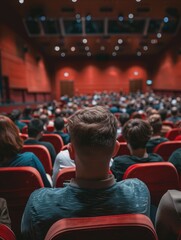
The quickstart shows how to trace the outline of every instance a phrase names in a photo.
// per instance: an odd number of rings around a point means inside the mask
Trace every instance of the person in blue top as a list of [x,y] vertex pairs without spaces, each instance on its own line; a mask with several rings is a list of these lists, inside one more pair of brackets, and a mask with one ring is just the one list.
[[19,109],[15,109],[11,112],[10,117],[11,119],[15,124],[18,128],[21,133],[22,131],[22,130],[26,125],[26,123],[21,122],[20,119],[22,113]]
[[33,153],[29,152],[21,153],[21,150],[23,146],[23,141],[21,138],[17,127],[10,118],[6,117],[7,116],[0,115],[0,167],[17,167],[28,166],[36,168],[39,172],[42,178],[45,187],[51,187],[50,183],[47,179],[45,170],[41,162],[40,161]]
[[70,137],[68,133],[64,133],[63,131],[65,123],[64,124],[64,119],[60,117],[56,117],[54,121],[54,125],[55,129],[54,133],[59,134],[62,139],[65,145],[69,143],[70,141]]
[[42,141],[41,141],[43,130],[44,132],[44,124],[42,120],[37,118],[32,118],[28,125],[28,140],[27,138],[24,142],[25,145],[41,145],[45,146],[48,150],[50,154],[52,163],[53,164],[55,160],[56,156],[55,148],[54,147],[50,142]]
[[36,190],[31,195],[28,201],[22,218],[21,229],[23,239],[30,240],[43,240],[47,232],[53,223],[62,218],[81,217],[122,214],[131,213],[140,213],[150,216],[150,197],[149,190],[143,182],[137,179],[130,179],[116,183],[113,175],[108,174],[109,168],[109,163],[114,150],[116,141],[117,123],[115,116],[106,109],[99,106],[82,109],[74,113],[68,120],[68,126],[71,139],[71,149],[74,153],[76,169],[76,176],[65,188],[49,188]]
[[157,162],[163,161],[162,157],[156,154],[152,153],[147,153],[146,149],[146,145],[151,136],[152,132],[151,126],[148,122],[141,119],[131,119],[124,125],[122,134],[126,141],[128,145],[131,155],[124,155],[115,157],[113,163],[111,167],[111,170],[115,177],[117,181],[121,181],[125,172],[127,168],[136,163]]

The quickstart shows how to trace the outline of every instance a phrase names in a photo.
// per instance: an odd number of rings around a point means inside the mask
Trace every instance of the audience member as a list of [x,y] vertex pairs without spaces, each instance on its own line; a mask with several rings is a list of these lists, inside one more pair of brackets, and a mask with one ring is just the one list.
[[173,152],[171,156],[170,156],[168,161],[172,163],[176,168],[179,173],[181,173],[181,148],[179,148]]
[[[75,167],[75,163],[74,158],[75,160],[74,152],[70,143],[69,145],[68,143],[67,148],[67,149],[60,151],[56,157],[53,168],[53,172],[52,177],[54,187],[56,183],[56,179],[59,171],[62,169],[70,167]],[[113,159],[111,157],[109,166],[111,167],[112,163],[113,163]],[[116,151],[116,146],[115,149]]]
[[20,110],[19,109],[15,109],[11,112],[10,117],[15,124],[18,128],[21,133],[22,129],[26,126],[26,124],[20,121],[21,114],[22,114]]
[[155,114],[151,115],[148,119],[148,123],[149,122],[152,128],[152,135],[150,139],[148,141],[146,145],[146,148],[148,153],[152,153],[153,152],[155,147],[159,144],[163,142],[168,141],[168,139],[164,137],[161,136],[162,123],[161,118],[159,114]]
[[70,137],[68,133],[64,133],[63,131],[64,127],[65,122],[64,124],[64,119],[60,117],[56,117],[54,121],[54,126],[56,131],[53,133],[55,133],[61,136],[62,139],[65,145],[69,143],[70,141]]
[[117,131],[117,136],[118,136],[122,133],[122,129],[124,125],[129,119],[130,117],[128,113],[120,113],[120,115],[118,119],[119,121],[119,123]]
[[181,120],[181,118],[178,114],[178,108],[175,106],[171,108],[171,116],[165,120],[173,122],[175,124],[177,124],[175,123]]
[[152,131],[151,128],[150,124],[146,121],[139,119],[131,119],[124,125],[122,134],[126,141],[128,145],[131,155],[127,155],[119,156],[115,157],[113,163],[111,167],[111,171],[112,171],[117,181],[118,181],[122,180],[124,173],[128,167],[136,163],[156,162],[163,161],[161,157],[159,155],[151,153],[148,154],[146,150],[146,145],[151,136]]
[[31,120],[32,118],[32,108],[30,106],[26,106],[23,111],[22,116],[22,118],[20,119],[27,120]]
[[180,206],[181,196],[181,192],[176,190],[169,190],[165,193],[160,201],[157,212],[156,217],[155,226],[156,230],[159,240],[177,240],[180,235],[181,225],[181,210]]
[[30,152],[20,153],[23,146],[23,141],[19,135],[19,133],[18,129],[14,123],[7,117],[0,115],[0,167],[13,167],[28,166],[36,168],[39,172],[41,176],[45,186],[50,187],[50,184],[46,176],[46,174],[43,166],[39,159],[32,153]]
[[10,229],[11,227],[11,219],[10,219],[7,205],[6,200],[2,198],[0,198],[0,224],[4,224],[7,225]]
[[54,188],[56,189],[47,188],[36,190],[30,197],[26,206],[22,220],[22,234],[25,240],[43,240],[48,230],[53,223],[62,218],[78,217],[93,216],[110,215],[128,213],[141,213],[149,216],[150,206],[150,197],[148,189],[144,183],[137,179],[130,179],[116,183],[113,175],[108,175],[109,163],[115,147],[116,140],[117,122],[115,117],[109,111],[102,107],[92,107],[79,110],[68,119],[69,130],[71,139],[72,148],[74,148],[76,169],[76,178],[71,180],[70,184],[64,188]]
[[52,164],[53,164],[56,157],[56,153],[54,147],[51,143],[43,141],[41,141],[43,130],[44,132],[44,124],[42,120],[37,118],[35,118],[30,121],[28,125],[28,140],[27,138],[24,142],[25,145],[33,145],[31,144],[41,145],[45,146],[48,150],[50,154],[52,162]]
[[[173,128],[167,125],[162,124],[161,135],[163,137],[164,137],[166,133],[172,129]],[[167,110],[165,109],[160,109],[159,112],[160,118],[161,116],[162,123],[166,120],[167,116]]]

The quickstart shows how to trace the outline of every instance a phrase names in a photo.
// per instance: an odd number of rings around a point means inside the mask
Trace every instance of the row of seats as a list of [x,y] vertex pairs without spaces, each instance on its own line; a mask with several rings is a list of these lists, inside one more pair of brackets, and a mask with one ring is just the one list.
[[[58,154],[64,145],[62,138],[57,134],[51,133],[53,134],[49,133],[47,134],[42,134],[42,136],[41,141],[50,142],[54,147],[57,154]],[[25,140],[28,138],[28,134],[23,133],[19,133],[22,139]]]
[[[124,214],[120,215],[105,216],[95,217],[75,218],[63,219],[55,222],[49,230],[44,240],[85,240],[83,239],[90,240],[94,239],[105,240],[116,240],[120,239],[127,240],[132,240],[134,237],[134,240],[158,240],[158,238],[153,225],[151,221],[147,216],[140,214]],[[7,240],[16,240],[15,235],[12,230],[5,225],[0,224],[0,239]]]
[[[7,200],[9,211],[10,216],[12,221],[12,228],[18,237],[20,233],[20,225],[23,212],[28,199],[30,194],[35,190],[44,186],[40,175],[37,170],[31,167],[12,167],[10,168],[0,168],[0,181],[4,183],[0,187],[0,195]],[[170,189],[180,189],[179,178],[178,174],[175,168],[171,163],[167,162],[159,162],[155,163],[148,163],[136,164],[128,168],[125,173],[123,179],[132,178],[138,178],[147,184],[150,191],[151,197],[151,203],[157,206],[161,198],[166,191]],[[57,179],[57,187],[62,187],[73,177],[75,177],[75,168],[66,168],[59,172]],[[110,215],[108,219],[110,220]]]

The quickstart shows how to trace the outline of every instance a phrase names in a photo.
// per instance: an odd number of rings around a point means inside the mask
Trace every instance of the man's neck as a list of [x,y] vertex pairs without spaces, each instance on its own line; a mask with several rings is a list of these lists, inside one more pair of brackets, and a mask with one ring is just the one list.
[[148,156],[148,152],[147,154],[146,149],[141,149],[143,148],[139,149],[131,149],[131,155],[141,158],[147,158]]

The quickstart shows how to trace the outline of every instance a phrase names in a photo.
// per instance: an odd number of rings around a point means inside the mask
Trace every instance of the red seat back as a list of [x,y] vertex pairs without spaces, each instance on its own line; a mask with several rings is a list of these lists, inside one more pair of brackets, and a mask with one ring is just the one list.
[[53,224],[46,235],[45,240],[86,240],[119,240],[158,240],[157,235],[155,231],[152,223],[150,219],[146,216],[142,214],[123,214],[121,215],[104,216],[94,217],[72,218],[60,220]]
[[117,137],[117,141],[122,142],[126,142],[122,134],[121,134]]
[[34,168],[30,167],[8,167],[6,168],[0,168],[0,196],[5,199],[6,199],[10,217],[12,222],[12,228],[18,239],[18,237],[20,233],[20,229],[21,221],[25,206],[31,193],[35,190],[44,186],[42,179],[39,172]]
[[172,128],[174,128],[174,126],[173,122],[169,121],[163,121],[162,124],[166,126],[168,126]]
[[16,237],[12,230],[7,226],[4,224],[0,224],[0,239],[5,240],[16,240]]
[[25,119],[21,119],[20,122],[26,123],[28,125],[30,121],[31,120]]
[[132,178],[137,178],[143,181],[147,186],[150,191],[152,204],[156,205],[157,206],[158,205],[160,200],[164,193],[165,193],[170,189],[175,189],[179,190],[179,177],[176,168],[171,163],[167,162],[157,162],[155,163],[143,163],[135,164],[129,167],[124,174],[123,179]]
[[45,146],[39,145],[23,145],[23,147],[21,151],[22,153],[25,152],[33,152],[39,159],[43,165],[45,169],[46,173],[50,174],[51,176],[52,172],[52,163],[50,154],[48,150]]
[[24,142],[27,138],[28,140],[28,134],[23,133],[19,133],[19,135],[23,140]]
[[57,134],[49,133],[47,134],[43,134],[43,135],[41,139],[41,141],[46,141],[51,143],[54,147],[57,154],[59,153],[64,145],[62,138]]
[[59,173],[57,175],[56,182],[55,186],[58,187],[64,187],[64,186],[66,182],[70,182],[71,178],[75,178],[75,167],[67,167],[69,168],[65,168],[59,171]]
[[172,129],[166,133],[165,137],[169,139],[170,140],[174,140],[177,136],[181,134],[181,128],[174,128]]
[[47,131],[51,133],[54,131],[54,126],[48,125],[46,128]]
[[115,158],[117,156],[126,155],[130,155],[130,151],[128,147],[126,142],[120,142],[119,148],[116,154],[115,153]]
[[23,127],[21,131],[23,134],[27,134],[28,132],[28,126],[27,125]]
[[168,161],[168,160],[171,155],[176,149],[181,148],[181,141],[167,141],[159,144],[155,147],[153,152],[160,155],[163,159],[164,161]]

